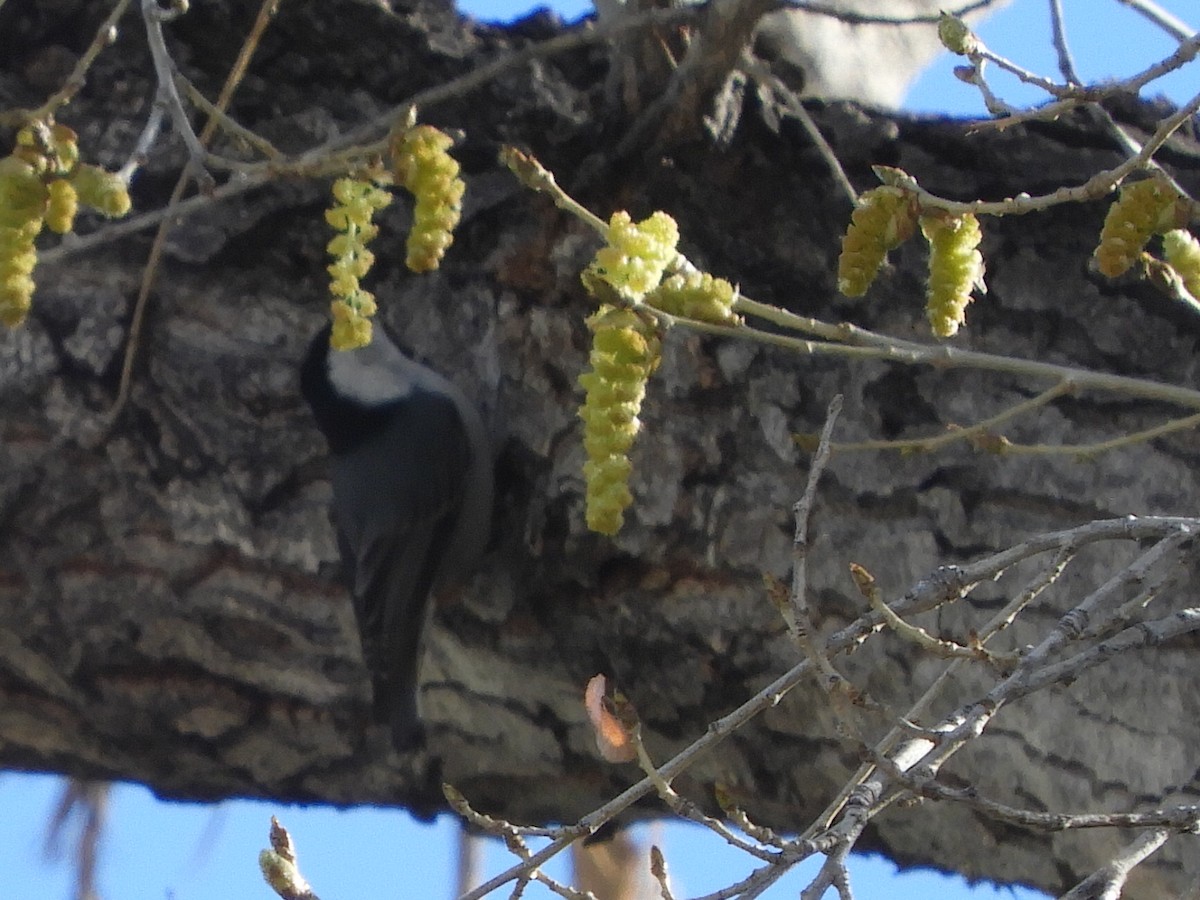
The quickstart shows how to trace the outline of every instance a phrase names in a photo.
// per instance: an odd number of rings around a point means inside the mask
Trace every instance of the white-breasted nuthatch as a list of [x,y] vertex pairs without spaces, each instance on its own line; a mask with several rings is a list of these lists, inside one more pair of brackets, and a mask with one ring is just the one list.
[[411,750],[423,740],[416,698],[422,642],[432,592],[463,579],[486,546],[490,530],[493,484],[491,443],[477,410],[451,382],[405,355],[375,323],[370,345],[351,351],[331,350],[328,324],[314,339],[301,367],[301,389],[330,448],[334,520],[359,627],[365,659],[373,677],[376,715],[390,721],[393,743],[400,750]]

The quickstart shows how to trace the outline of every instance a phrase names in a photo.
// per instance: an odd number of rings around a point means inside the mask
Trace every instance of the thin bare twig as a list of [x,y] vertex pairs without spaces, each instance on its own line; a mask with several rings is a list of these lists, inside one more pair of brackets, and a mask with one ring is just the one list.
[[970,213],[989,215],[1025,214],[1067,203],[1096,199],[1108,193],[1130,174],[1144,167],[1173,134],[1200,109],[1200,93],[1181,108],[1161,121],[1158,128],[1137,153],[1114,168],[1097,173],[1080,185],[1060,188],[1050,193],[1037,196],[1022,195],[996,202],[982,201],[962,203],[938,197],[918,187],[918,202],[924,207],[935,207],[955,214]]
[[[855,777],[856,783],[865,778],[873,765],[919,796],[941,795],[945,789],[932,780],[941,765],[968,740],[978,736],[1003,704],[1053,684],[1069,683],[1085,670],[1134,649],[1155,646],[1200,629],[1200,609],[1186,609],[1160,620],[1131,627],[1115,637],[1054,665],[1040,665],[1040,660],[1057,645],[1050,635],[1023,660],[1014,673],[977,701],[972,701],[944,719],[930,734],[941,733],[939,738],[914,740],[882,754],[879,747],[870,750],[871,761]],[[1165,535],[1154,547],[1091,594],[1062,619],[1055,631],[1070,635],[1076,628],[1066,624],[1095,610],[1118,584],[1142,584],[1148,576],[1154,577],[1181,543],[1192,538],[1193,528],[1185,528]],[[1129,853],[1126,865],[1117,860],[1088,881],[1095,886],[1100,878],[1118,886],[1132,866],[1149,854],[1144,854]],[[1172,815],[1185,829],[1193,828],[1198,817],[1195,807]],[[1043,814],[1042,824],[1057,831],[1066,827],[1064,817]],[[1094,820],[1072,822],[1073,827],[1098,827],[1105,822]],[[974,795],[969,788],[959,795],[964,800]],[[947,675],[959,661],[953,662],[942,675]],[[1143,844],[1152,850],[1160,843]]]
[[1068,85],[1077,85],[1082,83],[1067,43],[1065,27],[1061,0],[1049,0],[1049,6],[1052,28],[1052,41],[1057,54],[1059,69]]
[[1051,393],[1069,393],[1074,387],[1064,381],[1030,401],[1026,401],[1000,413],[992,419],[967,428],[954,428],[943,434],[928,438],[865,441],[835,445],[834,449],[840,452],[871,450],[911,450],[926,451],[938,448],[960,440],[966,440],[986,451],[1004,455],[1070,456],[1087,459],[1112,450],[1144,443],[1177,432],[1200,427],[1200,413],[1178,418],[1150,427],[1105,440],[1075,444],[1025,444],[1013,442],[1002,436],[994,433],[990,423],[994,420],[1004,420],[1041,405],[1037,400]]
[[816,449],[813,455],[804,492],[801,498],[792,506],[795,524],[793,542],[793,577],[790,604],[793,619],[789,624],[794,631],[809,619],[807,603],[807,579],[808,531],[818,483],[829,459],[833,429],[843,407],[843,397],[839,394],[834,396],[828,405],[825,420]]
[[1087,458],[1112,450],[1142,443],[1180,431],[1187,430],[1200,426],[1200,413],[1189,416],[1173,419],[1156,426],[1125,434],[1115,438],[1078,445],[1012,444],[1005,446],[1002,452],[1017,454],[1055,455],[1069,455]]
[[[1160,538],[1179,532],[1200,533],[1200,519],[1176,517],[1131,517],[1093,522],[1075,528],[1034,536],[1001,552],[963,566],[943,567],[889,606],[902,615],[927,610],[960,595],[968,586],[990,579],[1024,559],[1064,547],[1077,548],[1100,541]],[[777,702],[811,673],[812,661],[804,659],[726,716],[712,723],[704,734],[657,770],[662,779],[673,780],[740,727]],[[540,851],[477,887],[460,900],[478,900],[508,883],[522,879],[531,868],[541,866],[582,837],[590,834],[655,789],[651,779],[645,778],[571,826],[562,827],[560,835]],[[826,653],[835,653],[856,645],[882,625],[879,615],[872,612],[830,636],[825,643]],[[798,841],[791,853],[800,854],[805,847]],[[734,897],[738,892],[721,891],[719,897]],[[908,759],[909,754],[901,760],[909,766],[915,763]]]
[[[932,451],[962,440],[986,444],[994,443],[995,430],[1002,424],[1029,412],[1042,408],[1060,397],[1071,393],[1075,387],[1069,381],[1061,381],[1036,396],[1013,405],[995,415],[969,426],[948,426],[948,430],[940,434],[926,437],[839,443],[832,445],[837,452],[890,450],[909,451]],[[997,447],[997,452],[1005,452],[1012,444],[1005,440],[1002,446]]]
[[[1110,112],[1099,104],[1091,104],[1088,109],[1103,122],[1113,137],[1129,156],[1135,156],[1141,152],[1142,146],[1129,132],[1126,128],[1116,121]],[[1180,197],[1190,197],[1189,191],[1172,175],[1152,158],[1147,161],[1146,170],[1153,172],[1162,180],[1168,183]],[[1190,296],[1185,288],[1184,293]]]
[[[1076,390],[1101,391],[1161,401],[1191,409],[1200,408],[1200,390],[1036,361],[996,355],[942,345],[919,344],[876,334],[845,323],[829,327],[841,330],[846,343],[808,340],[747,327],[736,328],[689,321],[687,327],[706,333],[742,338],[815,356],[828,356],[852,359],[874,359],[906,364],[925,364],[940,369],[968,368],[1071,383]],[[749,312],[743,297],[734,306],[738,312]]]
[[[172,213],[178,213],[182,205],[181,201],[190,179],[190,167],[186,167],[179,177],[164,210],[141,280],[132,315],[117,394],[107,413],[106,435],[111,433],[127,403],[132,389],[133,371],[150,296],[159,268],[167,237],[176,220]],[[224,83],[216,104],[216,112],[227,108],[248,67],[250,59],[268,25],[279,7],[281,0],[263,0],[255,20]],[[210,140],[219,123],[216,115],[210,115],[198,140],[202,145]],[[154,0],[142,0],[147,4],[154,4]],[[164,43],[161,50],[167,52]]]
[[[769,708],[807,676],[811,666],[811,661],[803,660],[732,712],[712,723],[702,736],[658,769],[659,775],[667,779],[673,779],[764,709]],[[643,779],[574,825],[564,828],[562,834],[523,863],[512,867],[479,886],[460,900],[477,900],[508,883],[520,878],[529,867],[538,867],[560,853],[578,838],[588,835],[655,789],[650,778]],[[846,647],[855,639],[844,631],[830,639],[835,646],[844,639]]]
[[110,45],[116,32],[117,23],[127,10],[133,0],[119,0],[99,27],[88,47],[76,63],[72,71],[60,89],[56,92],[40,107],[31,114],[30,118],[40,120],[53,116],[58,109],[69,102],[86,83],[86,73],[104,48]]
[[974,122],[971,126],[972,131],[1002,130],[1028,121],[1053,121],[1085,102],[1097,102],[1118,94],[1136,93],[1148,84],[1190,63],[1200,51],[1200,34],[1191,34],[1172,54],[1135,75],[1116,83],[1105,83],[1068,89],[1063,92],[1064,99],[1031,109],[1014,110],[1009,114],[999,118]]
[[[968,57],[982,78],[982,61],[988,61],[1014,76],[1022,82],[1038,88],[1057,98],[1072,96],[1072,89],[1067,85],[1060,84],[1027,69],[986,47],[983,43],[979,42]],[[989,103],[989,110],[993,104]],[[1005,104],[1006,108],[1012,109]]]
[[1128,517],[1098,520],[1073,528],[1034,536],[1004,550],[967,564],[943,567],[938,570],[941,580],[929,579],[921,583],[897,603],[890,604],[897,613],[906,615],[935,608],[947,593],[992,579],[1023,560],[1038,556],[1043,553],[1070,548],[1073,552],[1091,544],[1114,540],[1161,540],[1173,534],[1191,535],[1200,533],[1200,518],[1180,517]]
[[923,796],[964,804],[995,820],[1048,833],[1106,828],[1131,828],[1164,827],[1179,831],[1189,830],[1200,823],[1200,808],[1194,805],[1180,806],[1140,813],[1115,812],[1097,813],[1065,813],[1017,808],[983,797],[972,787],[959,788],[946,785],[931,779],[913,779],[906,773],[896,773],[899,779],[908,779],[911,789]]
[[[995,117],[992,121],[1009,121],[1019,117],[1022,111],[1004,102],[992,91],[985,74],[987,59],[976,52],[970,59],[970,65],[956,68],[953,73],[963,82],[974,86],[980,93],[988,113]],[[978,123],[971,127],[978,129]],[[971,134],[971,128],[966,133]]]
[[[806,834],[815,834],[816,823],[829,822],[848,799],[854,790],[873,774],[878,764],[886,764],[894,777],[910,778],[905,769],[888,756],[907,738],[907,751],[896,754],[912,762],[926,750],[933,747],[936,736],[932,731],[917,728],[912,723],[925,716],[945,686],[954,682],[966,660],[954,659],[942,671],[911,706],[904,716],[869,751],[871,761],[865,762],[847,782]],[[1029,583],[1010,603],[979,630],[979,643],[982,647],[992,637],[1008,626],[1019,612],[1057,580],[1074,554],[1078,534],[1059,533],[1056,537],[1060,550],[1053,562]],[[944,597],[964,596],[978,580],[996,578],[1014,561],[1001,560],[997,566],[995,558],[985,572],[957,572],[958,591],[945,591]],[[928,604],[918,604],[918,611],[930,608]],[[1049,549],[1043,547],[1030,555]]]
[[1135,94],[1155,80],[1192,62],[1200,51],[1200,33],[1194,32],[1184,39],[1173,53],[1123,82],[1113,89]]
[[168,111],[166,105],[163,101],[161,92],[156,92],[155,98],[152,102],[151,109],[137,141],[126,162],[116,173],[127,184],[131,181],[133,174],[147,162],[150,150],[157,140]]
[[1152,0],[1116,0],[1120,3],[1140,14],[1178,40],[1182,41],[1194,36],[1197,32],[1191,26],[1163,8]]
[[808,530],[818,484],[829,458],[833,430],[843,405],[843,396],[834,395],[827,408],[826,417],[816,449],[813,455],[804,492],[800,500],[794,504],[793,571],[792,586],[787,601],[780,605],[791,636],[808,659],[813,661],[818,685],[826,694],[835,712],[839,731],[849,735],[853,725],[849,708],[861,695],[834,666],[822,646],[809,609],[807,583]]
[[1024,672],[1031,672],[1044,664],[1047,659],[1066,644],[1081,637],[1102,614],[1103,606],[1121,590],[1131,585],[1144,585],[1152,583],[1173,558],[1182,543],[1194,536],[1186,529],[1165,536],[1142,554],[1133,562],[1115,574],[1061,617],[1052,630],[1032,649],[1023,657],[1019,672],[1015,672],[1013,678],[1018,681]]
[[1061,897],[1061,900],[1092,900],[1096,898],[1116,898],[1121,896],[1123,887],[1133,869],[1163,845],[1173,833],[1167,829],[1157,828],[1138,836],[1119,854],[1105,866],[1095,872]]
[[[655,784],[659,796],[679,817],[696,823],[710,830],[729,845],[765,862],[776,863],[780,859],[777,852],[764,846],[778,847],[782,843],[768,830],[755,827],[740,810],[723,810],[742,830],[752,837],[754,841],[748,841],[736,834],[723,822],[707,815],[692,802],[681,796],[661,778],[645,750],[640,733],[635,733],[633,737],[637,749],[640,768]],[[718,803],[722,799],[718,788]]]
[[[177,82],[187,94],[190,101],[209,116],[209,123],[214,121],[234,139],[256,150],[269,160],[282,160],[285,155],[267,140],[251,130],[246,128],[226,114],[223,107],[213,103],[185,76],[179,74]],[[205,140],[212,134],[212,126],[207,124],[201,139]],[[244,70],[245,64],[239,59],[240,66],[234,66]],[[274,4],[277,9],[282,0]],[[211,164],[212,158],[210,154],[209,159]]]
[[1002,610],[978,630],[980,643],[984,644],[997,634],[1011,626],[1017,616],[1044,592],[1048,588],[1058,580],[1074,557],[1076,547],[1070,543],[1065,543],[1059,550],[1054,559],[1027,583]]
[[1121,632],[1113,637],[1060,662],[1045,666],[1006,693],[1006,700],[1015,700],[1036,692],[1050,685],[1068,683],[1086,670],[1108,661],[1118,655],[1133,650],[1159,646],[1181,636],[1192,634],[1200,629],[1200,608],[1183,609],[1154,622],[1142,622]]
[[650,848],[650,871],[658,885],[662,900],[675,900],[671,888],[668,867],[664,855],[656,844]]
[[800,894],[800,900],[822,900],[830,887],[834,887],[841,900],[847,900],[852,897],[849,891],[849,875],[846,863],[852,844],[837,848],[828,855],[821,869],[806,888]]
[[[1028,657],[983,700],[942,718],[941,723],[913,738],[909,722],[922,716],[944,685],[952,681],[964,660],[954,659],[916,701],[903,720],[869,751],[871,761],[865,762],[803,835],[812,838],[823,824],[830,823],[841,807],[881,764],[895,777],[920,765],[921,778],[931,778],[940,766],[982,730],[1003,704],[1026,692],[1025,685],[1033,680],[1036,662]],[[981,644],[1005,627],[1018,610],[1059,577],[1068,560],[1086,543],[1128,538],[1120,532],[1120,520],[1109,520],[1055,533],[954,570],[947,586],[932,584],[925,589],[933,603],[919,599],[920,589],[889,605],[896,610],[916,612],[928,610],[950,596],[962,596],[976,584],[994,578],[1020,560],[1055,548],[1059,551],[1051,567],[979,631]],[[1075,607],[1075,611],[1093,608],[1117,587],[1145,576],[1177,545],[1200,530],[1200,520],[1178,520],[1172,525],[1163,520],[1158,544]],[[1166,639],[1165,635],[1185,633],[1200,625],[1200,619],[1186,615],[1168,618],[1159,628],[1145,631],[1134,629],[1120,639],[1126,642],[1142,641],[1148,644]],[[1108,657],[1116,649],[1111,647],[1092,655],[1081,654],[1067,661],[1073,674]],[[1059,680],[1068,677],[1068,670],[1054,670]],[[1052,682],[1039,679],[1039,686]]]
[[206,151],[201,141],[195,134],[175,84],[176,71],[165,42],[162,27],[162,22],[171,21],[183,12],[183,8],[177,7],[165,9],[159,6],[157,0],[142,0],[141,9],[146,29],[148,42],[158,82],[159,95],[156,102],[164,103],[171,115],[172,121],[188,149],[190,160],[189,166],[202,186],[210,190],[215,183],[205,167]]
[[737,828],[753,838],[760,844],[781,850],[786,844],[785,840],[778,835],[771,829],[754,822],[743,809],[733,804],[732,799],[724,789],[719,786],[714,791],[718,803],[721,807],[723,813],[735,824]]
[[442,784],[443,795],[451,809],[478,830],[507,841],[511,838],[540,837],[555,838],[563,833],[560,827],[521,826],[476,811],[464,795],[450,784]]
[[[1006,704],[1034,690],[1101,661],[1106,655],[1080,654],[1064,663],[1049,665],[1047,659],[1082,630],[1079,623],[1097,611],[1119,588],[1143,578],[1155,568],[1165,563],[1185,540],[1191,539],[1195,529],[1185,528],[1167,534],[1131,564],[1115,574],[1071,609],[1040,642],[1023,655],[1017,667],[978,701],[944,718],[936,729],[943,734],[936,744],[920,761],[923,770],[933,775],[965,745],[980,734]],[[1187,616],[1174,626],[1183,634],[1200,626],[1200,616]],[[1151,642],[1155,639],[1153,634],[1137,630],[1130,640]]]
[[[377,152],[373,146],[365,144],[383,134],[413,106],[428,106],[464,95],[511,69],[530,62],[605,41],[626,31],[659,25],[684,24],[700,15],[700,7],[686,6],[667,9],[653,9],[601,25],[586,23],[569,32],[506,54],[461,76],[420,91],[355,129],[284,162],[269,161],[241,169],[234,178],[214,190],[210,195],[192,197],[172,207],[156,210],[107,225],[104,229],[83,237],[75,237],[39,254],[41,264],[60,261],[154,226],[168,219],[180,219],[222,201],[264,186],[282,175],[334,172],[352,166],[361,153]],[[331,159],[336,153],[354,148],[351,156],[345,160]]]
[[739,66],[760,82],[766,84],[794,118],[799,122],[822,157],[834,178],[853,206],[857,201],[858,193],[843,168],[835,152],[795,93],[790,89],[772,72],[770,68],[751,54],[743,54],[743,59]]
[[927,651],[944,658],[988,661],[1007,660],[1013,657],[999,657],[988,652],[982,646],[970,647],[951,641],[935,637],[924,629],[906,622],[888,606],[870,573],[858,563],[851,563],[851,572],[858,589],[867,600],[870,606],[882,616],[886,625],[900,637]]
[[[787,5],[792,8],[826,16],[851,25],[884,25],[888,26],[937,25],[941,13],[937,13],[903,16],[868,15],[842,9],[823,3],[810,0],[793,0]],[[951,16],[964,17],[994,5],[999,0],[975,0],[960,6],[946,10]]]

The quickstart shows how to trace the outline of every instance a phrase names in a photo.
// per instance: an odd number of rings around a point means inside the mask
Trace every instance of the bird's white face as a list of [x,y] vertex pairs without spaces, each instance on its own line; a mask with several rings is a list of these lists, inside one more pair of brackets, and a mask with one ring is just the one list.
[[367,406],[383,405],[408,397],[414,389],[413,365],[376,325],[370,345],[350,351],[330,351],[328,355],[328,372],[331,385],[340,396]]

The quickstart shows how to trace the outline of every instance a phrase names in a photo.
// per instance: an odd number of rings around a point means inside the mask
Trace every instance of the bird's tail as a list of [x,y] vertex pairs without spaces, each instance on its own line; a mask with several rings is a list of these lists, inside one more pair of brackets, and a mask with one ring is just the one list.
[[390,686],[391,695],[388,713],[391,729],[393,745],[398,752],[405,753],[418,749],[424,742],[424,729],[418,714],[417,703],[417,682],[395,684]]

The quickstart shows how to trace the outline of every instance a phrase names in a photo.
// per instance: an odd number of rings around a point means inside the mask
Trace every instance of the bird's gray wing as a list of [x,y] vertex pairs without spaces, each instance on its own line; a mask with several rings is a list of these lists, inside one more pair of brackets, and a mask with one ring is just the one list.
[[[416,703],[422,636],[432,589],[438,581],[440,563],[459,514],[471,451],[452,400],[434,395],[417,395],[399,402],[384,430],[357,448],[333,461],[334,510],[367,664],[374,678],[376,711],[391,720],[396,746],[411,746],[421,734]],[[364,480],[363,473],[378,473]]]

